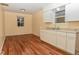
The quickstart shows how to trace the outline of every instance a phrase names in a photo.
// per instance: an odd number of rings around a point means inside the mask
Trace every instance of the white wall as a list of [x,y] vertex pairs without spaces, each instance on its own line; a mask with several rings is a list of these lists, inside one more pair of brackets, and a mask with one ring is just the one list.
[[[13,12],[9,11],[5,11],[5,34],[6,36],[17,35],[28,34],[32,34],[32,15],[28,14],[25,14]],[[23,16],[24,18],[24,27],[18,27],[17,24],[17,16]]]
[[0,4],[0,54],[3,46],[3,44],[5,39],[4,34],[4,25],[3,20],[4,22],[4,16],[3,18],[4,14],[4,11],[2,6]]

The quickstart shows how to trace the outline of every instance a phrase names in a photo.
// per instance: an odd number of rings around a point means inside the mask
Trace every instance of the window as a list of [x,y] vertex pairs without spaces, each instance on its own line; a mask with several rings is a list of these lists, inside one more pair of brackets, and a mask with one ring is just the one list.
[[17,26],[20,27],[24,27],[24,17],[20,16],[17,16]]

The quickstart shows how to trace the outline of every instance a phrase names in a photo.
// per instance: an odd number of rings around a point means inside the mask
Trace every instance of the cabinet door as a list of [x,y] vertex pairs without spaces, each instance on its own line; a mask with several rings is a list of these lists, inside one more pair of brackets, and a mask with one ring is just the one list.
[[45,42],[50,43],[51,43],[50,40],[51,40],[51,36],[50,31],[46,31],[45,36],[46,37]]
[[49,11],[43,11],[43,16],[44,22],[46,22],[50,20],[49,18],[51,18],[49,16],[49,14],[50,16]]
[[56,32],[54,31],[48,31],[47,35],[48,34],[47,38],[48,36],[47,40],[48,38],[48,42],[53,45],[56,46]]
[[73,54],[75,54],[75,44],[76,38],[76,34],[71,33],[67,33],[67,51]]
[[50,40],[51,34],[50,36],[50,31],[41,31],[40,34],[41,40],[46,41],[44,42],[50,43],[50,42],[51,38]]
[[57,46],[61,49],[66,50],[66,32],[57,32]]
[[65,21],[79,21],[79,6],[78,8],[79,4],[77,3],[73,3],[66,5],[66,7],[65,11],[66,9],[65,16]]
[[53,23],[55,23],[55,9],[51,10],[50,15],[51,20],[52,18]]
[[56,32],[54,31],[41,31],[40,36],[42,40],[46,42],[55,46],[56,46]]
[[43,12],[43,18],[44,22],[53,22],[53,21],[55,17],[55,15],[53,14],[55,14],[53,10],[46,10],[44,11]]
[[54,46],[58,45],[57,44],[57,42],[56,35],[57,35],[56,31],[52,31],[51,34],[51,41]]
[[47,40],[47,35],[45,34],[48,34],[44,31],[40,31],[40,36],[41,40],[42,40],[46,42]]

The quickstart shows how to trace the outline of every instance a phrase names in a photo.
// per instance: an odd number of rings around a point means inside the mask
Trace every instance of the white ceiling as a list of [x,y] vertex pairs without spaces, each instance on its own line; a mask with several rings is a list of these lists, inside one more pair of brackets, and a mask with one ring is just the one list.
[[20,11],[20,9],[25,9],[25,12],[30,13],[36,12],[37,11],[41,9],[51,3],[8,3],[9,6],[8,6],[7,10],[16,11]]

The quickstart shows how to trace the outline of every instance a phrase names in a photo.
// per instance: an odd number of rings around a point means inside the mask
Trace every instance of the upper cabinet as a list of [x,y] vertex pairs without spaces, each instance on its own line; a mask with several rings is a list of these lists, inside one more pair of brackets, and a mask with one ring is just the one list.
[[[79,6],[78,8],[79,4],[77,3],[70,3],[66,4],[52,4],[48,6],[46,6],[43,10],[43,18],[44,22],[48,22],[59,23],[63,23],[67,21],[79,21]],[[61,11],[58,11],[59,10]]]
[[53,9],[46,9],[48,10],[43,10],[43,18],[44,22],[54,22],[55,17],[55,13]]
[[[43,8],[43,20],[44,20],[44,22],[53,22],[54,23],[56,22],[56,19],[55,18],[56,18],[56,16],[58,16],[61,15],[62,16],[62,14],[65,14],[63,13],[64,9],[61,7],[59,7],[66,4],[62,4],[62,3],[55,3],[55,4],[50,4],[44,8]],[[56,8],[62,10],[62,11],[56,11]],[[57,19],[60,19],[60,18],[57,18]],[[61,17],[63,19],[63,17]],[[58,14],[60,14],[58,15]],[[57,14],[56,14],[57,13]],[[62,14],[61,13],[62,13]]]
[[65,15],[65,21],[79,21],[79,6],[78,8],[79,4],[77,3],[69,3],[71,4],[67,4],[65,10],[66,8]]

